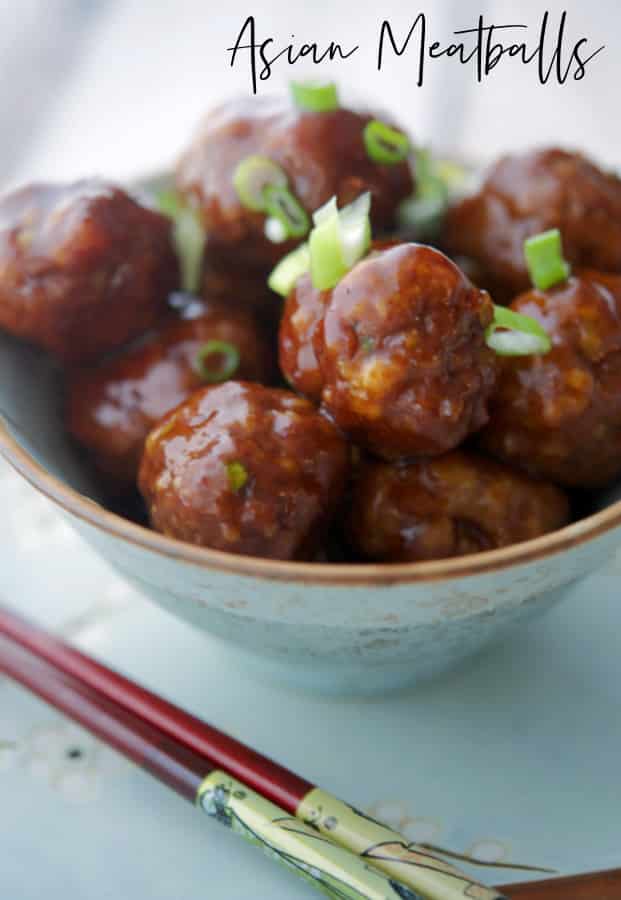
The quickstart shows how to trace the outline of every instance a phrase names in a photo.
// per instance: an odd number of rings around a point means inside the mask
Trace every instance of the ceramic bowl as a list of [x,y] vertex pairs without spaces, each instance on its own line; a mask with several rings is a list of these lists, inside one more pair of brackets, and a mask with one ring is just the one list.
[[27,480],[59,506],[85,540],[148,597],[178,617],[227,643],[235,653],[230,663],[309,690],[338,693],[374,694],[401,688],[445,670],[550,608],[562,595],[564,587],[604,564],[621,543],[621,484],[598,497],[591,514],[555,533],[504,549],[456,559],[413,564],[353,565],[287,563],[244,557],[188,545],[154,532],[106,510],[95,482],[64,431],[62,417],[62,379],[60,370],[39,351],[0,333],[0,451]]

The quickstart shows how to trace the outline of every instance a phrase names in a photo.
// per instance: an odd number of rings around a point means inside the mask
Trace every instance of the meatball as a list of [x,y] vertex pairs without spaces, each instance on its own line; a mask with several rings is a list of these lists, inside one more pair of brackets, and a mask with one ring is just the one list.
[[357,553],[369,560],[392,562],[418,561],[460,556],[498,548],[531,539],[564,526],[569,520],[569,507],[565,495],[555,486],[534,480],[502,464],[471,453],[454,451],[443,456],[408,464],[393,464],[366,461],[360,469],[347,522],[348,539]]
[[310,275],[306,274],[298,280],[295,287],[285,301],[279,332],[279,361],[281,370],[288,383],[296,390],[315,402],[320,402],[323,385],[323,379],[313,344],[315,331],[322,322],[330,292],[319,290],[313,287]]
[[486,405],[495,381],[496,356],[485,344],[485,330],[493,318],[493,305],[487,293],[474,287],[454,263],[437,250],[417,244],[405,244],[374,254],[356,265],[333,290],[321,326],[315,331],[314,344],[324,382],[322,401],[328,412],[354,442],[387,459],[441,454],[455,447],[487,421]]
[[604,172],[583,156],[558,149],[545,149],[502,158],[490,171],[478,193],[461,201],[448,213],[442,244],[448,252],[472,258],[480,272],[477,283],[487,288],[498,301],[509,301],[519,293],[529,289],[531,283],[524,259],[523,245],[526,238],[552,228],[561,229],[564,255],[571,264],[613,272],[621,270],[621,179]]
[[[200,372],[199,354],[209,341],[224,342],[233,346],[239,354],[239,363],[231,375],[251,381],[269,381],[273,373],[271,349],[265,337],[251,315],[238,310],[231,310],[219,304],[196,300],[184,309],[181,318],[172,320],[135,346],[95,367],[76,370],[69,379],[67,405],[67,427],[72,436],[91,452],[95,465],[120,492],[134,485],[145,440],[149,432],[164,415],[187,398],[192,392],[206,383]],[[216,378],[224,361],[223,355],[216,352],[207,361]]]
[[229,552],[276,559],[311,559],[318,549],[325,530],[341,501],[348,472],[348,446],[334,425],[316,411],[309,402],[289,392],[241,382],[229,382],[224,385],[202,389],[166,417],[149,436],[140,468],[139,482],[154,528],[179,539]]
[[270,272],[269,268],[264,269],[244,267],[214,251],[208,247],[204,259],[202,279],[202,295],[241,308],[255,311],[262,319],[271,324],[280,312],[280,297],[270,290],[267,283]]
[[363,130],[372,117],[341,108],[324,112],[298,111],[288,101],[254,97],[224,104],[208,116],[192,144],[180,161],[177,172],[177,188],[200,212],[212,247],[234,260],[235,264],[269,268],[296,245],[292,242],[273,243],[264,235],[265,215],[242,206],[233,183],[233,175],[239,162],[250,155],[266,156],[282,168],[288,177],[289,187],[309,215],[336,194],[339,205],[348,203],[367,190],[372,192],[371,222],[379,232],[393,226],[399,203],[413,192],[413,181],[408,162],[391,165],[376,163],[368,157],[363,140]]
[[64,185],[37,184],[11,193],[0,200],[0,327],[45,348],[67,362],[75,363],[93,359],[138,336],[154,324],[165,311],[167,295],[178,286],[178,264],[171,240],[169,219],[142,206],[122,190],[93,180]]
[[[285,300],[279,330],[279,361],[281,370],[288,383],[296,390],[315,402],[320,402],[323,385],[323,379],[318,359],[314,349],[315,332],[321,324],[330,296],[330,291],[320,291],[313,286],[310,274],[306,274],[298,279],[294,288]],[[369,256],[374,256],[377,252],[398,245],[394,239],[374,240]]]
[[489,452],[530,472],[567,486],[595,486],[604,484],[621,472],[621,276],[584,270],[564,283],[545,292],[533,290],[518,297],[511,305],[512,310],[534,317],[547,329],[552,341],[552,350],[544,356],[502,358],[497,389],[492,399],[490,424],[481,434],[482,444]]

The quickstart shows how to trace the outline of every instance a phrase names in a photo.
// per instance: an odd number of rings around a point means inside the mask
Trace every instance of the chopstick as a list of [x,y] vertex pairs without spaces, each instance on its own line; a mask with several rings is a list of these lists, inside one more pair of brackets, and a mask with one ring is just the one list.
[[510,885],[512,900],[569,900],[619,900],[621,896],[621,869],[612,870],[575,876],[521,884]]
[[40,659],[5,635],[0,633],[0,670],[89,730],[213,818],[256,845],[334,900],[420,900],[419,896],[403,888],[353,854],[336,845],[224,772],[211,768],[204,758],[151,724],[109,700],[98,691]]
[[412,843],[392,829],[371,819],[287,769],[50,635],[44,630],[0,606],[0,633],[68,679],[79,689],[87,690],[116,709],[123,710],[198,756],[209,765],[278,807],[281,815],[287,814],[308,825],[331,843],[340,845],[392,879],[431,900],[455,900],[469,896],[482,900],[504,900],[496,889],[486,887],[425,848]]

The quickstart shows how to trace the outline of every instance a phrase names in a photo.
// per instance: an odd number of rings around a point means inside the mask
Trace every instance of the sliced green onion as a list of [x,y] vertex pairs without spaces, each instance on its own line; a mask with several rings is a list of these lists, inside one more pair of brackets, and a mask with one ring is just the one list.
[[368,156],[375,162],[387,164],[395,164],[404,161],[408,156],[410,149],[410,141],[406,135],[378,120],[373,120],[364,127],[363,138]]
[[433,169],[435,173],[442,181],[446,187],[448,192],[452,198],[463,196],[471,189],[475,186],[476,180],[473,170],[469,169],[464,165],[448,159],[436,159],[433,164]]
[[226,469],[230,487],[232,491],[236,493],[244,487],[248,479],[248,473],[244,465],[238,461],[234,461],[226,464]]
[[553,229],[528,238],[524,243],[524,254],[531,279],[535,287],[541,290],[546,290],[554,285],[564,281],[569,277],[571,269],[563,257],[561,234],[558,229]]
[[238,348],[229,342],[217,340],[209,340],[199,350],[194,361],[194,368],[197,374],[205,381],[209,383],[220,383],[229,379],[237,371],[240,361],[240,356]]
[[339,108],[338,90],[335,83],[309,80],[304,82],[292,81],[290,87],[293,99],[297,107],[307,111],[318,112],[332,111]]
[[233,183],[238,196],[243,206],[251,210],[259,212],[265,211],[265,189],[269,187],[287,187],[287,176],[283,169],[267,157],[259,155],[252,155],[240,161],[233,174]]
[[398,213],[399,222],[402,229],[414,232],[416,239],[431,240],[437,237],[446,211],[449,204],[450,194],[449,185],[441,173],[440,163],[433,158],[428,148],[418,148],[415,153],[416,192],[401,203]]
[[176,218],[183,208],[184,204],[179,194],[174,189],[167,189],[157,192],[156,197],[157,207],[159,211],[170,218]]
[[551,341],[546,331],[536,319],[513,311],[507,308],[494,305],[494,321],[486,328],[485,338],[487,345],[499,355],[506,356],[514,356],[544,354],[548,353],[551,348]]
[[268,279],[269,288],[284,297],[288,296],[300,277],[310,270],[310,254],[308,244],[304,243],[295,250],[285,256],[272,271]]
[[306,212],[299,202],[287,187],[280,185],[269,185],[264,190],[264,211],[272,218],[280,222],[285,230],[286,238],[302,237],[307,233],[310,225],[309,218]]
[[173,190],[165,190],[156,195],[158,209],[173,220],[173,239],[181,270],[181,280],[183,290],[192,293],[196,292],[199,288],[202,269],[206,235],[197,212],[185,203],[181,197]]
[[418,182],[416,194],[403,201],[399,207],[398,216],[401,227],[412,230],[418,239],[432,239],[438,235],[448,205],[449,197],[447,187],[441,178],[434,176],[430,176],[423,182]]
[[313,221],[314,225],[319,225],[328,220],[336,214],[338,214],[338,209],[336,196],[332,196],[325,204],[317,209],[313,214]]
[[266,238],[273,243],[282,243],[288,239],[287,231],[282,222],[277,219],[272,217],[268,217],[265,222],[264,231]]
[[339,224],[341,235],[341,242],[344,261],[349,269],[364,255],[371,243],[370,211],[371,205],[371,192],[365,192],[341,210],[339,214]]
[[319,222],[312,230],[309,241],[311,275],[314,287],[320,290],[326,290],[335,286],[340,280],[367,251],[371,241],[371,231],[369,217],[371,199],[368,191],[339,212],[335,205],[322,208],[318,216]]

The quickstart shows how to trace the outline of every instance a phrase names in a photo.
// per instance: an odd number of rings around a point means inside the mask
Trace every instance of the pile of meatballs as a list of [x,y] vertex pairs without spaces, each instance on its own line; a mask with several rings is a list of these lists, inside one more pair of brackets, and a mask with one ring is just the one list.
[[[371,117],[342,107],[313,112],[286,99],[252,99],[227,103],[209,114],[177,165],[174,188],[181,203],[197,218],[206,237],[198,286],[183,292],[173,222],[150,197],[138,197],[104,181],[86,180],[67,185],[35,184],[13,192],[0,200],[0,328],[53,354],[65,370],[66,429],[101,479],[109,498],[140,496],[151,527],[169,536],[220,551],[281,560],[399,562],[453,557],[507,546],[561,528],[571,520],[569,494],[603,486],[621,474],[621,182],[578,153],[548,148],[504,157],[490,168],[476,189],[448,206],[433,246],[399,236],[399,211],[418,189],[414,159],[374,159],[363,138]],[[270,235],[264,211],[242,202],[233,177],[241,161],[254,156],[270,160],[286,175],[288,188],[308,218],[334,196],[340,208],[370,191],[373,242],[365,253],[330,290],[316,287],[310,272],[301,273],[284,299],[268,288],[269,273],[301,240]],[[549,353],[499,356],[485,340],[497,303],[538,320],[552,340]],[[525,238],[559,228],[571,275],[547,290],[532,288],[523,250]]]

